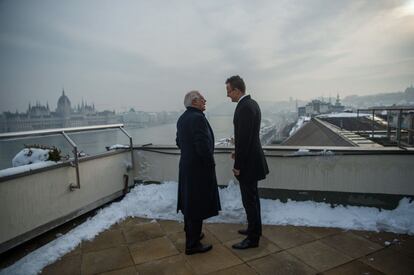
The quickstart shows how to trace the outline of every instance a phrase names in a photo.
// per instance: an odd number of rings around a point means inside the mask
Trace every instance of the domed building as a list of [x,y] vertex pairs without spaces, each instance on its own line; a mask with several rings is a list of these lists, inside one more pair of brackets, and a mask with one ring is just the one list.
[[7,132],[26,131],[53,128],[80,127],[84,126],[99,125],[122,123],[122,116],[115,113],[115,111],[107,111],[109,110],[100,111],[96,110],[94,104],[89,105],[82,100],[82,105],[78,104],[77,108],[72,109],[71,102],[66,94],[62,89],[62,93],[57,102],[57,108],[52,112],[48,104],[42,106],[39,101],[33,106],[29,103],[28,110],[24,113],[19,113],[17,110],[15,113],[7,112],[0,113],[0,132]]
[[69,99],[65,94],[64,90],[62,90],[62,94],[59,98],[57,104],[56,114],[63,117],[69,117],[72,111],[71,108],[71,103]]

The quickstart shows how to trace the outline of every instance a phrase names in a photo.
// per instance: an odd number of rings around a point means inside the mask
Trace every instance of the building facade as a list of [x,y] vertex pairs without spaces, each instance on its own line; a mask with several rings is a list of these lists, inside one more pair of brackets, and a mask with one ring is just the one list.
[[57,107],[55,111],[51,111],[48,102],[46,105],[42,105],[38,102],[33,106],[29,103],[28,110],[24,113],[20,113],[16,111],[15,113],[9,112],[5,112],[0,115],[0,132],[11,132],[35,130],[53,128],[59,128],[74,127],[96,125],[101,125],[118,123],[122,123],[122,116],[118,115],[113,111],[97,111],[94,105],[89,105],[85,102],[82,101],[82,104],[78,104],[76,108],[72,108],[71,102],[63,89],[62,93],[57,102]]
[[337,97],[335,104],[330,103],[332,102],[327,102],[320,100],[313,100],[304,106],[300,107],[298,107],[298,117],[304,116],[308,116],[310,117],[315,116],[320,114],[335,113],[343,112],[345,108],[340,102],[340,99],[338,94]]

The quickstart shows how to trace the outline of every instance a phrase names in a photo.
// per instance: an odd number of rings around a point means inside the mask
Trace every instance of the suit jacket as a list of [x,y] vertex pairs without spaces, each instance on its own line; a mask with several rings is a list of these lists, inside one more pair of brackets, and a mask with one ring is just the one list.
[[199,220],[208,218],[217,215],[219,210],[221,210],[215,169],[214,152],[214,134],[209,124],[202,111],[192,107],[188,107],[186,111],[179,118],[177,124],[177,135],[176,142],[181,151],[181,155],[179,165],[179,178],[177,208],[177,213],[180,209],[187,219],[195,220]]
[[261,112],[259,106],[255,100],[254,100],[248,95],[243,98],[238,104],[235,110],[233,122],[234,123],[235,151],[235,157],[234,168],[240,170],[240,174],[237,178],[243,181],[255,181],[264,179],[269,172],[268,166],[261,146],[260,137]]

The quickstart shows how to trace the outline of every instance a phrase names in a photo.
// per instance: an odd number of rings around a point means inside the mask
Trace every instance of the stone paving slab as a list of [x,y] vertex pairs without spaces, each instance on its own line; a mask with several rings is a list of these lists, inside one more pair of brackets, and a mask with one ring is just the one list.
[[179,232],[183,232],[184,224],[181,222],[174,221],[170,220],[159,220],[158,222],[166,234],[173,234]]
[[281,248],[286,249],[307,243],[308,243],[316,239],[315,237],[293,226],[263,226],[263,235],[268,239],[276,244]]
[[92,251],[96,251],[112,247],[116,247],[118,246],[126,243],[123,235],[121,230],[117,229],[113,230],[108,230],[98,235],[93,241],[89,241],[83,242],[81,248],[83,253],[91,252]]
[[131,245],[129,246],[130,252],[135,264],[139,264],[150,261],[157,260],[162,258],[179,254],[179,252],[168,238],[164,236],[159,238],[149,240]]
[[42,274],[103,274],[107,275],[158,274],[241,274],[340,274],[414,274],[414,236],[382,232],[348,231],[332,228],[281,226],[264,226],[259,248],[245,250],[233,250],[231,245],[242,240],[244,236],[238,235],[237,230],[247,227],[242,224],[204,224],[203,229],[205,236],[202,242],[213,244],[213,249],[205,254],[184,255],[185,236],[182,223],[175,221],[156,220],[140,218],[128,218],[98,235],[94,240],[82,242],[77,248],[43,270]]
[[381,275],[385,274],[359,261],[353,261],[338,267],[336,267],[328,271],[322,273],[322,274],[327,275],[359,275],[363,274],[370,275]]
[[131,224],[123,227],[122,230],[123,234],[125,237],[125,239],[128,244],[145,241],[148,240],[164,236],[165,232],[161,229],[161,227],[159,223],[150,222],[150,223]]
[[256,275],[257,273],[257,272],[246,264],[242,264],[240,265],[235,266],[225,269],[214,272],[208,274],[210,275]]
[[248,261],[254,259],[263,257],[280,250],[282,249],[272,243],[268,240],[263,237],[260,239],[260,243],[259,247],[245,250],[232,250],[232,245],[239,242],[243,240],[245,238],[239,238],[235,240],[229,241],[224,244],[227,248],[231,249],[231,251],[241,259],[244,261]]
[[353,258],[359,258],[361,257],[379,250],[384,247],[374,242],[372,242],[364,238],[354,234],[350,232],[345,232],[347,233],[343,233],[327,237],[320,241],[325,244],[340,251],[346,255]]
[[240,229],[242,229],[246,228],[246,225],[238,224],[206,224],[203,226],[209,230],[219,241],[224,243],[225,242],[239,238],[241,236],[236,232]]
[[160,260],[148,262],[135,267],[140,275],[154,275],[171,274],[190,275],[194,274],[193,270],[189,264],[182,255],[175,255],[177,256],[168,257]]
[[212,250],[207,253],[201,254],[196,254],[188,256],[186,255],[185,257],[192,267],[196,274],[206,274],[233,266],[237,265],[242,264],[242,260],[240,259],[222,244],[215,244]]
[[76,255],[68,257],[64,257],[53,264],[48,266],[42,270],[42,275],[51,275],[55,274],[66,275],[80,275],[81,273],[81,267],[82,257],[81,253]]
[[326,237],[331,235],[338,234],[344,232],[344,230],[336,228],[315,227],[308,227],[298,226],[294,228],[296,228],[312,236],[313,238],[318,239]]
[[129,267],[112,271],[101,273],[99,274],[102,275],[139,275],[141,274],[137,271],[135,266],[131,266],[133,267]]
[[386,274],[393,275],[393,274],[398,275],[414,275],[414,259],[403,253],[399,251],[392,249],[384,249],[377,252],[364,257],[361,261],[366,264]]
[[[166,236],[173,242],[173,243],[177,249],[181,252],[185,252],[185,232],[181,231],[182,232],[177,232]],[[219,244],[220,242],[213,234],[208,231],[209,230],[203,229],[205,236],[202,241],[204,243],[215,244]]]
[[115,247],[97,251],[82,254],[81,273],[84,274],[95,274],[109,271],[119,269],[130,266],[134,266],[134,262],[132,260],[131,255],[127,246],[118,246],[120,247]]
[[305,263],[317,270],[321,272],[343,264],[352,260],[353,259],[349,257],[335,249],[325,244],[319,240],[303,245],[292,248],[286,251],[295,256]]
[[266,275],[300,275],[310,275],[315,274],[318,272],[311,267],[289,253],[285,251],[273,254],[272,254],[265,257],[248,262],[248,264],[254,268],[259,274]]

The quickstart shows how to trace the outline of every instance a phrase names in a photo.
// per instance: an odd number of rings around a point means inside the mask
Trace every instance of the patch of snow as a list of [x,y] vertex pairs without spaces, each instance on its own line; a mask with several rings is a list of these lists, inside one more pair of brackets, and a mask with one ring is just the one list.
[[292,154],[296,155],[309,155],[310,151],[309,149],[300,148],[300,149]]
[[36,148],[25,148],[18,153],[17,153],[15,157],[12,159],[12,163],[13,167],[16,167],[30,164],[42,162],[46,161],[49,157],[49,150]]
[[131,147],[129,146],[120,144],[116,144],[111,146],[110,145],[109,150],[124,149],[128,149]]
[[363,113],[359,113],[359,115],[356,113],[342,112],[344,113],[331,113],[327,114],[319,115],[316,117],[327,118],[342,118],[351,117],[355,117],[359,116],[360,117],[364,117],[371,116],[371,114]]
[[293,155],[300,156],[310,155],[311,156],[320,156],[318,155],[327,156],[332,156],[335,154],[332,151],[324,149],[325,150],[313,152],[312,153],[309,149],[301,148],[299,150],[294,152]]
[[289,136],[293,135],[296,131],[300,129],[305,123],[311,120],[311,119],[310,117],[302,116],[301,116],[298,120],[294,127],[293,127],[289,133]]
[[215,146],[223,146],[225,147],[234,146],[234,140],[231,136],[230,138],[223,138],[219,139],[216,143],[215,141]]
[[17,174],[34,170],[50,166],[56,165],[57,163],[58,162],[50,161],[42,161],[44,162],[39,162],[22,166],[9,168],[0,170],[0,178],[2,177],[9,176]]
[[[82,241],[91,240],[114,224],[120,222],[129,217],[141,217],[153,219],[165,219],[183,221],[182,214],[176,212],[178,186],[176,182],[166,182],[162,184],[139,185],[132,189],[121,201],[113,203],[107,207],[100,209],[96,215],[67,233],[24,257],[9,267],[0,271],[0,274],[38,274],[46,266],[54,262],[78,246]],[[376,207],[337,206],[333,208],[329,204],[306,201],[302,202],[290,201],[284,203],[279,200],[261,199],[262,219],[263,224],[304,226],[333,227],[348,230],[386,231],[414,235],[414,202],[410,202],[408,198],[403,198],[396,209],[379,211]],[[227,187],[219,190],[222,207],[220,215],[206,220],[206,222],[235,223],[245,223],[246,218],[241,199],[239,186],[230,181]]]

